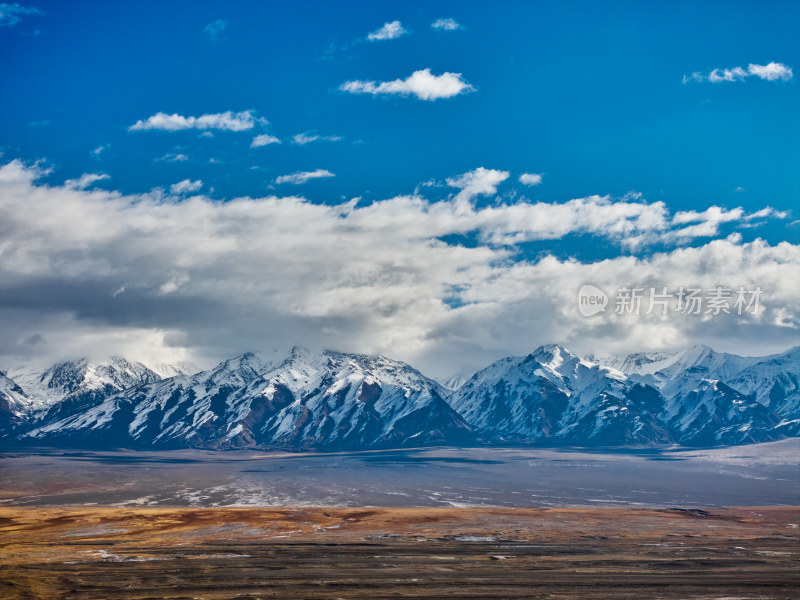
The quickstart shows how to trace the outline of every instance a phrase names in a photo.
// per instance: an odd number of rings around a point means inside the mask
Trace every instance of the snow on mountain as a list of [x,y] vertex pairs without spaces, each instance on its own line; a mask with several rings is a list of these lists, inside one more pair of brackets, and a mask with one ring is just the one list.
[[623,373],[582,359],[559,345],[542,346],[525,358],[511,357],[497,361],[474,376],[451,396],[450,403],[481,435],[494,440],[547,440],[582,443],[622,444],[665,443],[671,438],[654,416],[661,410],[661,397],[655,389],[629,381]]
[[687,397],[691,392],[699,389],[711,381],[721,381],[743,395],[752,395],[763,405],[783,418],[792,420],[800,418],[800,345],[783,353],[762,357],[744,357],[726,353],[719,353],[706,346],[694,346],[684,352],[668,355],[659,355],[658,360],[648,361],[638,361],[639,355],[611,358],[604,364],[619,365],[622,370],[636,380],[658,387],[667,399]]
[[477,373],[459,388],[449,399],[451,406],[481,435],[493,440],[516,439],[528,439],[535,440],[551,436],[568,401],[564,392],[550,381],[543,368],[531,357],[509,357],[498,361]]
[[438,380],[446,390],[453,391],[458,389],[472,377],[475,373],[475,369],[463,369],[448,377]]
[[11,379],[0,371],[0,437],[6,435],[23,420],[26,406],[28,405],[29,400],[22,389]]
[[482,436],[492,440],[568,441],[572,443],[614,445],[680,443],[690,445],[738,444],[779,439],[800,433],[800,347],[773,356],[752,358],[717,352],[706,346],[695,346],[681,353],[638,353],[625,356],[581,359],[561,346],[542,346],[527,357],[502,359],[479,372],[451,395],[450,403]]
[[730,385],[741,392],[747,394],[754,394],[757,400],[762,404],[786,419],[795,420],[800,419],[800,345],[785,352],[757,359],[749,366],[743,369],[729,380]]
[[603,357],[591,355],[587,356],[587,360],[612,368],[616,369],[627,375],[634,374],[649,374],[657,371],[669,364],[676,354],[672,353],[658,352],[643,352],[627,355],[612,355]]
[[346,449],[414,446],[441,443],[465,443],[473,440],[471,430],[444,400],[446,389],[407,365],[387,358],[325,352],[313,355],[295,348],[286,359],[276,364],[264,362],[251,353],[223,362],[212,370],[143,385],[107,398],[88,409],[39,426],[26,434],[28,438],[46,441],[64,439],[79,435],[100,445],[114,439],[118,445],[132,444],[137,446],[231,448],[256,446],[297,449]]
[[674,396],[665,408],[665,419],[676,434],[678,442],[685,445],[734,445],[755,442],[775,441],[784,437],[776,428],[781,419],[752,396],[745,395],[717,380],[703,380],[697,388],[683,395]]
[[[185,373],[183,366],[162,364],[155,368],[119,357],[113,357],[106,361],[94,363],[85,358],[57,363],[41,372],[21,367],[10,368],[6,375],[24,390],[27,399],[25,410],[28,414],[58,407],[65,402],[78,403],[92,402],[112,394],[129,388]],[[184,363],[187,368],[194,368],[188,363]]]
[[163,379],[167,379],[173,377],[181,375],[190,375],[198,372],[201,370],[198,366],[191,362],[185,361],[181,361],[174,363],[155,363],[148,365],[150,369]]
[[752,358],[717,352],[701,345],[679,353],[641,353],[618,357],[579,357],[559,345],[544,345],[525,357],[504,357],[449,390],[406,364],[383,357],[331,352],[311,353],[298,349],[272,363],[250,353],[224,361],[211,370],[188,373],[185,365],[149,367],[117,357],[99,364],[84,360],[56,364],[40,374],[18,369],[0,377],[0,437],[53,445],[94,446],[312,449],[323,450],[383,448],[448,444],[536,442],[615,446],[679,443],[686,445],[723,445],[767,441],[800,435],[800,346],[772,356]]
[[[10,369],[7,378],[19,390],[12,405],[6,397],[0,399],[0,437],[6,437],[68,417],[85,413],[90,419],[93,408],[111,395],[142,385],[158,381],[173,373],[183,373],[183,367],[161,364],[157,371],[137,362],[132,362],[120,357],[113,357],[107,361],[93,363],[87,359],[60,362],[41,372],[23,368]],[[4,428],[3,422],[10,424]]]

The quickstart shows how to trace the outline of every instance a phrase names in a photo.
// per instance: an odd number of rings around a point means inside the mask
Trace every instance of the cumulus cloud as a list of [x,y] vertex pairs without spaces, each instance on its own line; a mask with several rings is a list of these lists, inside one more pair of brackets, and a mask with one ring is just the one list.
[[342,137],[337,135],[319,135],[311,132],[295,134],[292,138],[292,143],[299,145],[303,145],[318,141],[323,141],[334,142],[342,140]]
[[448,178],[446,181],[449,186],[462,189],[456,196],[456,201],[466,202],[479,195],[484,196],[494,195],[497,191],[497,186],[509,177],[509,172],[481,167],[471,171],[454,178]]
[[792,68],[782,63],[771,62],[767,65],[749,64],[747,69],[739,66],[728,69],[715,69],[706,74],[701,72],[695,72],[690,75],[683,77],[683,84],[693,81],[698,82],[709,82],[713,83],[743,81],[750,77],[757,77],[764,80],[771,81],[787,81],[793,78]]
[[778,80],[789,81],[793,76],[792,69],[785,64],[772,62],[766,65],[762,65],[750,64],[748,67],[748,73],[768,81],[774,81]]
[[387,22],[380,28],[368,34],[367,39],[370,41],[378,41],[395,39],[407,35],[409,32],[404,28],[399,20],[396,20],[391,22]]
[[250,147],[253,148],[266,146],[272,144],[279,144],[281,143],[280,139],[274,136],[266,134],[262,134],[255,137],[252,142]]
[[335,175],[327,170],[321,169],[317,169],[313,171],[297,172],[280,176],[275,179],[276,184],[290,183],[291,184],[303,184],[312,179],[334,177]]
[[133,125],[129,127],[129,131],[140,131],[151,130],[174,131],[193,129],[207,130],[212,129],[230,131],[241,131],[250,130],[258,124],[267,124],[265,120],[255,116],[253,111],[244,111],[235,113],[231,111],[221,113],[205,114],[198,117],[190,116],[186,117],[179,114],[167,114],[160,111],[144,120],[139,120]]
[[217,41],[222,34],[227,28],[229,24],[225,19],[219,19],[208,24],[204,29],[204,33],[213,41]]
[[531,186],[538,185],[542,182],[542,174],[527,173],[523,173],[519,178],[519,182],[525,185]]
[[198,191],[202,188],[203,184],[202,180],[197,180],[193,181],[189,179],[185,179],[170,186],[170,194],[175,195],[181,195],[191,193]]
[[[655,239],[665,232],[733,216],[732,210],[670,212],[664,204],[594,196],[561,203],[494,204],[478,208],[455,196],[489,194],[508,177],[507,172],[482,168],[450,179],[457,190],[452,197],[433,202],[420,196],[402,196],[365,204],[355,200],[339,205],[313,203],[296,196],[212,200],[203,196],[124,195],[118,192],[42,183],[42,171],[15,160],[0,167],[0,363],[16,357],[70,356],[102,351],[143,359],[177,356],[204,364],[250,349],[262,351],[293,344],[351,351],[384,353],[416,364],[432,375],[444,375],[466,365],[481,366],[502,355],[526,353],[544,342],[561,342],[581,352],[679,348],[696,341],[751,354],[796,345],[796,325],[800,316],[800,246],[788,243],[742,242],[740,237],[713,239],[695,247],[671,246],[660,252],[617,256],[590,263],[548,254],[522,261],[514,245],[517,241],[554,239],[584,233],[620,244],[633,234]],[[721,285],[762,287],[764,310],[757,315],[691,318],[674,312],[626,318],[611,312],[585,320],[576,309],[577,289],[589,282],[610,293],[622,286],[713,287]],[[473,234],[476,244],[442,241],[448,234]],[[33,346],[24,342],[36,333],[46,342]],[[743,221],[762,212],[738,213]]]
[[30,15],[41,15],[42,13],[38,8],[20,5],[19,3],[0,3],[0,27],[12,27],[18,24],[22,20],[23,16]]
[[432,28],[447,31],[451,31],[458,30],[463,28],[459,23],[452,18],[439,18],[432,22],[431,25]]
[[415,96],[422,100],[431,101],[443,98],[449,98],[467,92],[474,91],[474,87],[465,80],[460,73],[454,73],[446,72],[440,75],[433,75],[428,67],[415,72],[405,79],[383,82],[355,80],[342,83],[339,90],[355,94]]

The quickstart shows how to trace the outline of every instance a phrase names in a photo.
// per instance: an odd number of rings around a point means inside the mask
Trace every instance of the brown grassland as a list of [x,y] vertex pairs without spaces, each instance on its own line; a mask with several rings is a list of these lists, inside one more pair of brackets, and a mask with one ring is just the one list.
[[168,508],[71,507],[44,508],[0,507],[0,598],[144,599],[149,598],[253,599],[258,598],[616,598],[800,598],[800,507],[783,507],[694,510],[472,508]]

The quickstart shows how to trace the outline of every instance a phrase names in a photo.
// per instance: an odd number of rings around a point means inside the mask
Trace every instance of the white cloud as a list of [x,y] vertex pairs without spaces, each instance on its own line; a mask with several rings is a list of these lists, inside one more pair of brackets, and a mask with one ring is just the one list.
[[156,159],[157,162],[184,162],[189,160],[188,156],[182,153],[168,153]]
[[724,223],[733,222],[740,222],[744,226],[749,222],[755,219],[768,218],[784,219],[788,216],[787,212],[777,211],[769,207],[765,208],[753,213],[748,214],[740,207],[729,210],[714,205],[703,211],[681,211],[674,214],[671,225],[679,227],[661,233],[660,240],[686,240],[701,237],[713,237],[719,234],[719,226]]
[[98,181],[106,180],[110,178],[107,174],[85,173],[78,179],[67,180],[64,185],[69,188],[82,190],[89,187]]
[[792,69],[786,65],[781,63],[770,62],[768,65],[762,65],[750,64],[748,67],[748,74],[770,81],[780,80],[787,81],[793,77]]
[[784,307],[775,309],[774,314],[773,324],[779,327],[793,329],[800,329],[800,314],[792,312]]
[[93,155],[98,158],[104,153],[111,149],[111,145],[109,144],[101,144],[92,150],[92,155]]
[[313,171],[297,172],[280,176],[275,179],[276,184],[290,183],[291,184],[303,184],[312,179],[334,177],[334,174],[327,170],[322,169],[318,169]]
[[740,67],[735,67],[732,69],[714,69],[708,76],[708,80],[713,83],[724,81],[742,81],[747,78],[748,73]]
[[173,293],[179,290],[182,286],[190,281],[190,277],[184,273],[177,273],[158,288],[158,292],[164,295]]
[[462,189],[456,196],[456,200],[466,202],[479,195],[485,196],[494,195],[497,191],[497,186],[509,177],[509,172],[480,167],[472,171],[463,174],[454,178],[448,178],[446,181],[449,186]]
[[472,85],[465,81],[460,73],[454,73],[446,72],[438,76],[431,73],[430,68],[416,71],[406,79],[382,82],[353,80],[343,83],[340,87],[341,91],[357,94],[385,95],[400,95],[404,96],[413,95],[422,100],[431,101],[442,98],[448,98],[475,90]]
[[[491,204],[478,209],[456,195],[491,195],[508,176],[505,171],[478,169],[451,179],[458,191],[454,197],[432,202],[420,196],[403,196],[363,204],[355,200],[335,206],[294,197],[236,198],[218,202],[203,196],[124,195],[118,192],[41,183],[41,170],[13,161],[0,167],[0,328],[0,356],[66,356],[94,352],[119,353],[140,359],[183,353],[183,358],[205,363],[246,350],[295,344],[363,352],[381,352],[419,365],[430,374],[446,374],[469,363],[479,367],[500,356],[526,353],[542,343],[557,341],[581,351],[677,348],[696,342],[752,354],[795,345],[800,303],[800,246],[791,243],[741,242],[741,236],[712,240],[694,247],[670,247],[664,252],[614,256],[591,262],[547,255],[521,260],[515,242],[554,239],[576,234],[592,235],[624,246],[630,236],[656,241],[666,232],[709,222],[740,222],[779,214],[710,208],[671,213],[664,204],[595,196],[558,203]],[[760,316],[708,318],[672,314],[625,318],[609,313],[588,320],[580,317],[575,305],[577,290],[588,281],[612,294],[619,286],[761,286],[765,310]],[[471,234],[476,243],[463,245],[441,241],[448,234]],[[47,341],[33,349],[21,343],[37,332]]]
[[195,192],[202,188],[203,184],[202,180],[197,180],[193,181],[189,179],[185,179],[170,186],[170,195],[181,195]]
[[431,28],[438,29],[448,31],[452,31],[462,29],[464,28],[452,18],[440,18],[431,23]]
[[691,81],[702,82],[706,81],[714,83],[744,81],[748,78],[754,76],[767,81],[775,81],[779,80],[786,81],[792,79],[793,75],[792,68],[782,63],[771,62],[766,65],[751,64],[745,69],[739,66],[728,69],[715,69],[707,74],[699,72],[693,72],[691,75],[683,77],[683,83],[685,84]]
[[38,8],[27,6],[23,6],[18,3],[0,3],[0,27],[12,27],[21,22],[23,16],[28,15],[41,15],[42,13]]
[[538,185],[542,182],[542,174],[527,173],[523,173],[519,178],[519,182],[525,185],[531,186]]
[[250,147],[253,148],[266,146],[272,144],[279,144],[281,143],[280,139],[274,136],[266,134],[262,134],[255,137],[252,142]]
[[204,29],[204,33],[209,36],[212,41],[217,41],[221,35],[224,31],[230,25],[225,19],[220,19],[215,21],[208,24]]
[[299,145],[303,145],[317,141],[326,141],[333,142],[340,141],[343,137],[336,135],[320,135],[310,132],[293,135],[292,143]]
[[770,207],[767,207],[760,210],[745,216],[745,220],[765,218],[787,219],[791,214],[787,211],[778,211]]
[[367,39],[371,41],[376,41],[396,39],[410,33],[404,28],[399,20],[396,20],[391,22],[387,22],[381,27],[375,31],[368,34]]
[[251,129],[257,124],[268,124],[265,120],[255,116],[252,111],[244,111],[236,113],[229,111],[221,113],[211,114],[205,114],[199,117],[191,116],[187,117],[177,114],[156,113],[145,120],[139,120],[133,125],[129,127],[129,131],[159,130],[166,131],[176,131],[190,129],[198,129],[205,130],[212,129],[230,131],[243,131]]

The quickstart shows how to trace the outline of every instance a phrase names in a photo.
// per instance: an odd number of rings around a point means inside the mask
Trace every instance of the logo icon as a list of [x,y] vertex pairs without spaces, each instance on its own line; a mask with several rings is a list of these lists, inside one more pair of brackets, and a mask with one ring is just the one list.
[[580,289],[578,293],[578,309],[582,316],[589,317],[605,311],[609,301],[607,294],[599,288],[593,285],[585,284]]

